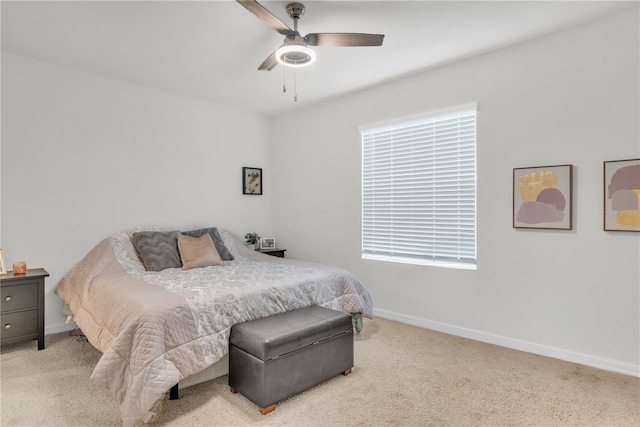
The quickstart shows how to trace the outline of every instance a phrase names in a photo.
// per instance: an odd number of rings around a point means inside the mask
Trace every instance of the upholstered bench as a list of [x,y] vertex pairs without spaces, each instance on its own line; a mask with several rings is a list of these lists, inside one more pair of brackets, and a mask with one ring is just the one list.
[[304,308],[234,325],[231,330],[229,352],[229,384],[232,393],[239,392],[258,406],[263,415],[273,411],[276,403],[327,380],[338,374],[349,374],[354,364],[352,316],[348,314],[318,306]]

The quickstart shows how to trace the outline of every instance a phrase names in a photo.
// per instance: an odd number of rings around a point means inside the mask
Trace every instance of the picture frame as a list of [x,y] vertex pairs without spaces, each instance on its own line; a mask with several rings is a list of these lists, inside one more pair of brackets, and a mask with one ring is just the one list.
[[248,167],[242,167],[242,173],[243,177],[242,182],[243,190],[243,194],[254,195],[262,195],[263,191],[262,178],[262,168]]
[[0,275],[6,275],[8,272],[6,265],[6,263],[3,249],[0,249]]
[[603,227],[604,231],[617,231],[640,232],[640,158],[634,159],[603,161]]
[[565,230],[572,230],[572,224],[573,210],[572,206],[573,194],[573,164],[561,165],[513,168],[513,228],[530,229]]
[[275,249],[276,247],[274,238],[260,238],[260,249]]

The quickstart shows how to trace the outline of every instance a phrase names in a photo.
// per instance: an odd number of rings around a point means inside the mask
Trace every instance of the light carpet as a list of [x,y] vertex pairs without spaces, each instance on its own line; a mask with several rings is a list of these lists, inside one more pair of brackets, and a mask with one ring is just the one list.
[[[355,336],[355,367],[349,376],[341,375],[278,404],[273,412],[262,417],[257,407],[241,395],[229,393],[226,376],[182,390],[180,400],[170,401],[167,396],[159,403],[157,415],[148,422],[152,426],[635,426],[640,425],[640,379],[457,337],[385,319],[366,320],[363,333]],[[101,354],[88,343],[83,344],[67,333],[46,336],[46,350],[37,351],[35,341],[1,347],[0,422],[2,426],[116,426],[121,424],[117,406],[104,390],[93,385],[89,377]]]

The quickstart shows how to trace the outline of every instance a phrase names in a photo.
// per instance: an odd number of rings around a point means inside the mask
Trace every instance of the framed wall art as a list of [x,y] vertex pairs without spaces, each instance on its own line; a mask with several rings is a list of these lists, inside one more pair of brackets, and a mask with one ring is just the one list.
[[6,275],[8,271],[7,270],[4,253],[3,249],[0,249],[0,275]]
[[640,159],[631,159],[627,160],[604,161],[604,231],[640,231]]
[[242,168],[243,174],[243,179],[242,183],[243,187],[243,194],[258,195],[262,195],[263,190],[262,181],[262,168],[244,167]]
[[556,165],[554,166],[544,166],[520,168],[513,168],[513,228],[572,230],[572,185],[573,165]]

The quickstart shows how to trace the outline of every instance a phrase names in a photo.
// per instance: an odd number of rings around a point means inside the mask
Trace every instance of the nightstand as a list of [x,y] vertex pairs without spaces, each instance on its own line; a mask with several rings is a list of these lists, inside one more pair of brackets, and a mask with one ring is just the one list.
[[45,277],[50,276],[45,269],[29,269],[23,274],[14,274],[10,270],[8,274],[0,276],[0,293],[1,297],[0,314],[0,345],[8,344],[33,339],[38,339],[38,350],[44,349],[44,287]]
[[272,248],[274,249],[259,249],[259,252],[272,256],[284,258],[284,253],[287,249]]

